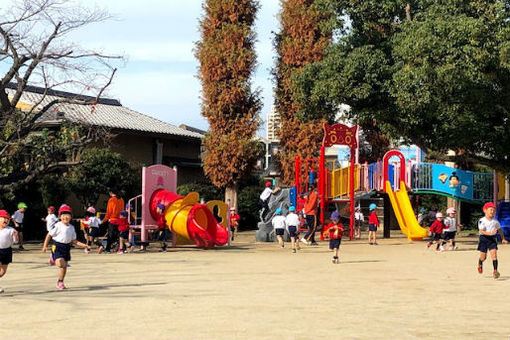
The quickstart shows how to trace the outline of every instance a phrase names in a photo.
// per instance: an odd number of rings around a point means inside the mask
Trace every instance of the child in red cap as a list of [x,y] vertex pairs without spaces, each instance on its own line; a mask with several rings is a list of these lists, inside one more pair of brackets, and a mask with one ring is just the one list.
[[496,233],[500,234],[503,243],[509,243],[505,238],[498,221],[494,219],[496,208],[495,203],[489,202],[483,206],[483,209],[485,216],[479,220],[478,225],[480,236],[479,235],[478,251],[480,251],[480,255],[478,263],[478,271],[481,275],[483,272],[483,263],[487,256],[487,250],[490,254],[493,262],[493,276],[496,280],[501,275],[498,271],[497,248],[498,250]]
[[54,227],[49,231],[44,241],[42,252],[45,253],[50,239],[53,239],[52,252],[52,258],[59,269],[59,275],[56,287],[60,290],[66,289],[63,281],[66,275],[67,269],[67,264],[71,259],[71,243],[90,250],[89,246],[76,240],[77,237],[74,226],[70,223],[72,216],[72,208],[66,205],[62,205],[59,209],[60,222],[56,223]]
[[[17,231],[13,228],[8,226],[10,218],[8,212],[4,210],[0,210],[0,277],[4,276],[7,270],[8,265],[12,262],[12,244],[18,241],[18,236]],[[0,294],[5,291],[0,287]]]

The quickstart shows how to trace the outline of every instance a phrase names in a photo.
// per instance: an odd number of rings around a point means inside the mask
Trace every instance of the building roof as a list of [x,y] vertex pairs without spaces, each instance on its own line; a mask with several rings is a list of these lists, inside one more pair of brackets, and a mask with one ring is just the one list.
[[[130,109],[121,105],[120,101],[115,99],[101,98],[95,106],[64,103],[55,104],[55,108],[51,108],[39,118],[39,122],[43,123],[58,122],[64,119],[74,122],[117,129],[146,132],[186,137],[191,138],[202,138],[203,134],[194,131],[183,129],[165,122]],[[39,102],[43,98],[45,89],[40,87],[28,86],[23,93],[20,99],[20,108],[25,109],[31,107]],[[45,105],[56,99],[66,98],[80,100],[95,100],[95,97],[85,96],[63,91],[48,90],[48,93],[39,105],[41,108]],[[15,90],[7,88],[8,95],[13,95]],[[17,85],[10,84],[9,87],[13,88]]]

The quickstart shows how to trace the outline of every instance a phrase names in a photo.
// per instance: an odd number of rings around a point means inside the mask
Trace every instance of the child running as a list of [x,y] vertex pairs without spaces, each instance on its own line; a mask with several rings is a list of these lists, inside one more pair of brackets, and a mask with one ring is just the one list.
[[231,241],[235,240],[234,239],[234,236],[237,235],[239,225],[240,217],[236,212],[236,210],[233,206],[231,209],[230,207],[230,215],[229,217],[230,221]]
[[281,208],[277,208],[275,212],[275,215],[272,220],[272,225],[274,229],[277,240],[282,249],[283,248],[285,247],[283,238],[286,225],[286,217],[282,216],[282,210]]
[[[86,215],[86,219],[81,222],[85,225],[87,233],[86,232],[87,238],[87,244],[90,248],[93,243],[99,245],[97,238],[99,235],[101,221],[96,215],[96,209],[91,206],[87,208],[85,215]],[[89,248],[85,248],[85,252],[89,254]]]
[[344,231],[343,225],[339,222],[340,218],[338,211],[334,211],[330,216],[331,222],[327,227],[324,232],[324,236],[329,233],[329,248],[334,251],[334,255],[332,259],[332,263],[339,264],[339,249]]
[[60,222],[56,223],[54,228],[49,231],[44,241],[42,252],[45,253],[50,239],[53,239],[52,252],[52,258],[59,269],[59,274],[56,286],[59,290],[66,289],[64,282],[67,270],[67,264],[71,259],[70,248],[71,250],[71,244],[74,244],[84,248],[90,248],[85,244],[76,240],[76,234],[74,226],[70,224],[72,216],[72,209],[66,205],[60,207],[59,212]]
[[45,222],[46,222],[46,227],[48,233],[55,225],[58,221],[58,217],[55,215],[56,209],[54,206],[49,206],[47,209],[47,214],[48,214],[45,218],[41,219]]
[[443,222],[443,215],[441,212],[437,212],[435,216],[436,216],[436,220],[432,223],[429,229],[432,234],[432,240],[427,243],[427,249],[429,249],[432,244],[436,242],[436,251],[444,251],[444,248],[441,241],[443,230],[447,228],[445,224]]
[[164,212],[166,208],[164,204],[160,203],[159,202],[156,206],[156,212],[159,217],[158,218],[156,223],[158,227],[158,229],[157,240],[161,242],[161,247],[160,252],[166,252],[167,248],[167,242],[170,231],[167,225],[166,226],[166,221],[164,216]]
[[23,243],[23,226],[24,214],[26,210],[28,207],[24,202],[20,202],[17,206],[18,209],[16,210],[12,216],[12,220],[15,226],[15,230],[16,230],[18,234],[19,244],[19,250],[24,250]]
[[124,210],[120,212],[120,218],[118,219],[119,241],[119,248],[117,252],[117,254],[122,254],[128,251],[130,252],[135,248],[130,244],[129,239],[129,230],[130,230],[128,218],[128,211]]
[[375,211],[377,207],[375,203],[371,203],[369,206],[370,213],[368,218],[369,228],[368,240],[370,245],[377,245],[377,239],[376,235],[377,229],[379,226],[379,221]]
[[444,224],[448,227],[444,230],[444,236],[443,247],[448,241],[450,244],[450,250],[456,250],[457,248],[456,244],[455,239],[457,228],[457,221],[455,217],[456,213],[456,212],[455,208],[451,207],[446,210],[447,216],[444,220]]
[[289,235],[290,236],[292,252],[296,253],[299,248],[299,233],[298,228],[300,223],[299,216],[295,213],[295,209],[296,210],[294,206],[290,206],[288,210],[289,210],[289,212],[285,219],[286,228]]
[[[8,226],[10,218],[8,212],[4,210],[0,210],[0,278],[4,276],[7,270],[9,264],[12,263],[12,244],[18,240],[17,231],[13,228]],[[4,292],[4,288],[0,288],[0,293]]]
[[483,274],[483,263],[487,256],[487,250],[490,253],[493,264],[493,276],[496,280],[499,278],[497,252],[498,248],[497,244],[496,233],[499,233],[502,239],[502,243],[509,243],[505,238],[498,221],[494,219],[496,208],[495,203],[489,202],[483,206],[484,217],[479,220],[478,225],[480,235],[479,237],[478,250],[480,253],[478,264],[478,273]]

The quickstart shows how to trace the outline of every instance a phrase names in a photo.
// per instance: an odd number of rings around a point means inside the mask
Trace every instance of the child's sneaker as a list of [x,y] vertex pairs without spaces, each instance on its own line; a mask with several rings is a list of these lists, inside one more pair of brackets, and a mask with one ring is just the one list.
[[62,290],[66,289],[66,288],[62,281],[57,281],[56,288],[60,290]]
[[336,263],[336,258],[335,255],[332,259],[332,263]]
[[292,253],[296,253],[297,252],[296,249],[292,249]]
[[479,274],[482,274],[483,272],[483,267],[479,265],[477,268]]
[[121,249],[120,249],[115,253],[120,254],[124,254],[124,251]]
[[308,242],[303,236],[300,240],[302,243],[306,245],[307,243],[308,245]]
[[132,253],[134,250],[135,248],[132,244],[127,250],[128,253]]
[[4,293],[4,289],[2,288],[0,288],[0,294],[3,293]]
[[494,279],[498,279],[500,277],[500,273],[496,270],[495,271],[494,269],[493,274]]
[[102,253],[104,249],[102,245],[98,248],[98,252],[97,250],[98,254],[101,254]]
[[52,255],[51,254],[48,261],[48,265],[50,266],[54,266],[55,264],[55,262]]
[[427,249],[429,249],[431,245],[431,242],[428,242],[426,246]]
[[90,253],[90,249],[88,248],[84,248],[84,252],[85,254],[89,254]]
[[444,251],[445,251],[444,247],[442,246],[440,246],[439,251],[443,252]]

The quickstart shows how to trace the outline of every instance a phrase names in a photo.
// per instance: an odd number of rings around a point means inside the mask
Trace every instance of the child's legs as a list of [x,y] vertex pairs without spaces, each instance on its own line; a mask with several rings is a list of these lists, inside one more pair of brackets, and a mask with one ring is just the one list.
[[[129,241],[127,240],[129,239],[121,238],[120,237],[121,241],[121,245],[124,246],[125,244],[126,248],[129,248],[131,245]],[[123,249],[122,247],[121,249]]]
[[0,277],[3,277],[5,274],[7,270],[8,265],[0,265]]
[[55,262],[56,264],[59,269],[59,280],[62,281],[63,281],[66,275],[67,267],[67,262],[62,258],[58,258]]
[[279,244],[281,245],[285,243],[284,242],[282,236],[278,235],[277,234],[277,239]]
[[292,236],[291,238],[290,236],[291,242],[291,248],[294,249],[296,248],[296,237]]
[[492,260],[497,260],[497,249],[490,249],[489,252]]
[[338,257],[339,249],[340,248],[334,248],[334,256],[337,257]]
[[20,231],[18,233],[18,240],[19,240],[18,242],[21,247],[23,244],[23,233],[24,232]]
[[480,252],[480,255],[479,260],[483,262],[483,260],[484,262],[487,256],[487,253],[485,252]]

